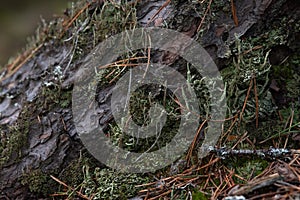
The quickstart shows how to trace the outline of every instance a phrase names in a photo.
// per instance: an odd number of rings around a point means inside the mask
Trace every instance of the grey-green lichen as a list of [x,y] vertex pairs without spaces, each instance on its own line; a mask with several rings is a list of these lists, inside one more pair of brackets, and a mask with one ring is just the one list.
[[244,119],[249,122],[255,118],[256,101],[255,99],[253,78],[257,79],[256,80],[256,84],[257,94],[260,106],[259,111],[259,115],[266,115],[266,113],[270,114],[275,111],[276,107],[272,102],[272,98],[270,93],[268,91],[269,77],[271,66],[268,62],[268,52],[266,52],[262,49],[250,52],[244,56],[243,53],[252,48],[254,44],[251,44],[251,40],[249,41],[240,41],[240,39],[236,39],[236,47],[232,49],[234,53],[237,54],[237,58],[233,60],[232,64],[221,71],[221,73],[227,85],[227,101],[229,108],[230,115],[233,115],[242,110],[247,93],[251,82],[252,86],[249,98],[248,99],[246,108],[244,112]]
[[[105,200],[110,199],[127,199],[133,197],[137,195],[139,190],[140,189],[135,186],[146,183],[150,181],[149,177],[147,175],[139,174],[130,174],[117,172],[113,170],[97,166],[97,162],[86,153],[82,153],[79,159],[75,160],[71,163],[60,173],[58,178],[71,187],[78,191],[77,188],[81,188],[80,192],[87,197],[94,200],[101,199]],[[76,193],[72,189],[66,190],[62,187],[55,192],[57,192],[73,198]]]
[[150,180],[146,177],[141,176],[143,175],[133,174],[119,173],[114,171],[110,169],[104,169],[96,168],[92,171],[86,165],[83,170],[84,170],[84,179],[83,184],[85,194],[89,196],[93,195],[93,199],[127,199],[133,197],[137,195],[138,189],[136,186],[145,183]]
[[[284,130],[286,121],[293,115],[293,125],[299,122],[299,105],[299,99],[300,87],[299,83],[300,79],[299,68],[299,56],[294,53],[281,60],[279,64],[271,64],[270,59],[270,55],[271,51],[282,46],[287,46],[291,45],[286,30],[289,23],[284,16],[281,20],[282,21],[269,26],[276,26],[276,28],[268,30],[254,37],[249,37],[241,39],[237,38],[235,44],[231,49],[234,56],[232,61],[225,68],[220,71],[227,86],[227,100],[229,116],[234,116],[242,111],[250,84],[252,79],[252,85],[242,117],[242,121],[237,121],[230,132],[231,135],[241,135],[247,133],[251,139],[258,141],[262,141]],[[277,105],[269,85],[275,80],[280,89],[284,93],[280,94],[284,101],[284,106]],[[225,122],[225,131],[232,124],[232,120]],[[254,87],[256,86],[257,92],[257,100],[256,100]],[[228,142],[222,145],[230,146],[232,142]],[[257,117],[259,123],[257,128],[255,121]],[[286,26],[281,26],[278,24],[285,24]],[[257,84],[254,85],[254,77]],[[258,116],[256,114],[257,107],[258,109]],[[267,146],[272,144],[266,143]],[[256,104],[258,101],[258,106]]]

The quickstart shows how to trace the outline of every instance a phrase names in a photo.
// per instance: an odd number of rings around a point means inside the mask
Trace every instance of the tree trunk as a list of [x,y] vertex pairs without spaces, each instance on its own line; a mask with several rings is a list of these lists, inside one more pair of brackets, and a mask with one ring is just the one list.
[[[73,17],[67,9],[64,21],[57,19],[51,24],[44,25],[34,46],[17,59],[1,72],[0,115],[1,133],[0,156],[0,199],[36,199],[43,196],[43,190],[48,190],[53,194],[58,187],[50,181],[48,186],[53,188],[44,188],[40,190],[35,189],[33,185],[34,176],[47,176],[52,174],[62,177],[65,169],[69,167],[72,162],[78,158],[85,149],[78,136],[72,118],[72,91],[75,73],[88,62],[90,50],[105,37],[101,36],[96,40],[96,44],[92,41],[82,42],[81,39],[89,40],[93,35],[92,31],[84,31],[72,21]],[[182,32],[198,40],[209,53],[221,70],[233,59],[229,48],[235,43],[236,38],[247,38],[259,35],[270,30],[271,26],[280,25],[281,18],[287,18],[285,26],[287,30],[285,48],[292,52],[299,50],[299,41],[296,39],[300,31],[293,27],[299,20],[299,3],[295,1],[250,0],[234,1],[236,14],[231,10],[232,6],[229,2],[215,1],[210,5],[211,1],[204,1],[204,3],[185,1],[151,1],[140,1],[137,5],[129,2],[130,6],[136,6],[136,14],[138,26],[144,27],[163,26],[164,21],[168,24],[168,28]],[[98,14],[106,2],[94,1],[87,4],[81,3],[77,10],[81,22],[94,14]],[[111,122],[112,116],[108,102],[104,101],[101,106],[107,108],[100,120],[104,126]],[[111,94],[112,86],[109,84],[96,94],[106,100]],[[168,54],[157,51],[152,57],[163,63]],[[180,59],[176,58],[166,61],[169,66]],[[88,19],[86,27],[93,26],[94,21]],[[112,35],[116,33],[113,29],[107,31],[107,35]],[[179,71],[185,70],[177,63]],[[76,34],[80,35],[76,44]],[[276,57],[270,62],[276,62]]]

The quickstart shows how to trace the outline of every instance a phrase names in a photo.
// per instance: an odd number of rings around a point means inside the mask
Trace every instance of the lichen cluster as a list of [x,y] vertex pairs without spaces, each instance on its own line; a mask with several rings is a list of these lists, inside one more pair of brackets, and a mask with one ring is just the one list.
[[[299,72],[300,60],[300,55],[292,55],[288,59],[277,65],[270,64],[269,57],[272,47],[279,45],[289,45],[287,38],[286,27],[282,26],[249,38],[236,38],[235,44],[230,47],[232,56],[225,68],[221,70],[225,84],[228,109],[228,117],[240,114],[247,98],[246,106],[243,111],[241,120],[236,122],[230,132],[230,136],[239,136],[248,133],[252,139],[263,140],[283,130],[283,125],[290,116],[291,110],[294,112],[292,125],[299,124],[300,108],[299,98],[300,94],[300,76]],[[87,9],[80,15],[65,29],[61,20],[57,20],[48,24],[44,23],[31,45],[52,40],[71,45],[72,49],[69,64],[81,59],[101,41],[126,29],[134,29],[137,25],[135,5],[117,3],[116,1],[105,1],[102,10],[96,6]],[[138,140],[123,133],[115,122],[110,123],[105,133],[111,140],[113,144],[129,151],[141,152],[148,151],[154,151],[168,143],[177,132],[181,115],[180,106],[175,102],[175,98],[165,87],[144,86],[138,90],[134,91],[130,99],[131,114],[135,122],[140,125],[147,125],[149,121],[149,108],[156,103],[164,105],[168,118],[159,140],[156,137]],[[79,158],[72,162],[61,172],[53,172],[53,174],[72,187],[81,191],[84,195],[98,199],[125,199],[135,196],[139,190],[135,186],[153,180],[151,175],[119,173],[109,169],[96,166],[90,158]],[[31,113],[35,111],[50,110],[57,108],[71,108],[71,90],[63,90],[60,86],[63,77],[59,76],[54,68],[53,73],[58,79],[43,86],[41,94],[22,111],[21,116],[17,123],[9,129],[9,133],[0,130],[1,141],[0,146],[0,168],[13,156],[19,158],[26,141]],[[198,98],[202,115],[200,121],[208,118],[210,97],[206,87],[204,79],[185,63],[185,76],[188,82],[194,89]],[[130,68],[125,65],[130,63],[125,59],[141,56],[147,56],[147,52],[140,50],[119,56],[119,60],[124,60],[123,65],[104,69],[98,76],[103,81],[98,85],[98,90],[114,84]],[[28,185],[31,192],[42,194],[46,196],[50,194],[47,189],[47,183],[53,181],[48,174],[44,174],[41,170],[35,170],[30,173],[24,173],[21,184]],[[240,159],[223,163],[246,179],[250,179],[249,174],[256,175],[266,167],[266,162],[259,160],[248,161],[241,165]],[[287,97],[291,99],[291,103],[279,108],[274,101],[269,86],[273,78],[279,84],[285,84]],[[84,7],[84,3],[73,4],[68,11],[69,18],[74,17],[79,10]],[[217,10],[222,8],[224,12],[230,12],[228,1],[225,6],[223,1],[214,1],[212,8]],[[74,191],[59,187],[53,188],[57,190],[50,192],[63,193],[73,197]],[[236,141],[221,140],[219,146],[232,146]],[[207,199],[202,193],[195,190],[193,196],[199,199]],[[238,148],[250,148],[249,144],[241,142]],[[201,8],[195,9],[196,13],[205,11],[207,3]],[[224,131],[228,129],[232,121],[225,121]],[[165,27],[175,27],[175,22],[171,21]],[[276,112],[282,113],[283,120],[278,119]],[[246,94],[252,81],[252,89],[249,94]],[[166,169],[162,169],[162,176],[167,176]],[[283,17],[282,24],[288,24],[287,20]],[[255,121],[258,116],[259,123],[257,128]],[[213,20],[214,16],[209,16],[207,20]],[[143,59],[139,61],[145,63],[148,59]],[[253,88],[257,89],[257,99]],[[260,105],[257,111],[257,100]],[[205,31],[201,30],[200,36]],[[137,59],[132,63],[138,63]],[[187,198],[182,194],[183,199]]]

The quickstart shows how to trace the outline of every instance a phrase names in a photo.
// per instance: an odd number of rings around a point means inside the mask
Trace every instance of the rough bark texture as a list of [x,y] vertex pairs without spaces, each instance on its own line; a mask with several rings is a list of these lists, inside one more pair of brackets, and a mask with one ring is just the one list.
[[[39,169],[45,174],[58,174],[73,160],[79,157],[79,152],[84,149],[76,133],[75,127],[72,121],[72,113],[70,100],[74,74],[90,57],[74,58],[70,64],[70,56],[73,50],[71,44],[67,42],[61,42],[56,39],[49,39],[35,52],[33,56],[16,71],[10,74],[8,69],[3,71],[0,86],[1,90],[0,97],[0,117],[2,144],[15,134],[18,138],[15,144],[6,144],[7,146],[14,145],[11,152],[2,152],[8,156],[1,165],[0,178],[0,199],[37,199],[39,194],[30,193],[28,186],[22,182],[22,177],[32,171]],[[202,44],[211,55],[221,69],[229,58],[229,46],[233,44],[236,36],[240,37],[250,37],[261,33],[280,18],[284,16],[294,20],[299,20],[299,3],[295,1],[249,0],[236,1],[238,25],[235,25],[230,12],[218,11],[217,16],[208,23],[201,26],[208,26],[200,40]],[[183,32],[190,36],[195,37],[203,16],[199,16],[189,1],[172,2],[160,12],[159,18],[155,18],[149,25],[148,21],[166,1],[152,1],[140,2],[137,7],[137,18],[140,26],[159,26],[161,18],[169,22],[169,28]],[[102,101],[101,108],[105,108],[105,112],[100,118],[104,126],[112,118],[108,102]],[[288,33],[289,49],[294,52],[299,46],[299,41],[296,40],[298,33]],[[177,58],[164,52],[163,56],[152,55],[160,62],[170,64],[175,62]],[[99,91],[98,102],[104,99],[111,94],[111,86]],[[101,7],[104,3],[98,2],[90,5],[90,10]],[[87,54],[92,46],[88,46],[86,52]],[[47,86],[48,83],[56,83],[51,86]],[[57,70],[63,72],[61,77]]]

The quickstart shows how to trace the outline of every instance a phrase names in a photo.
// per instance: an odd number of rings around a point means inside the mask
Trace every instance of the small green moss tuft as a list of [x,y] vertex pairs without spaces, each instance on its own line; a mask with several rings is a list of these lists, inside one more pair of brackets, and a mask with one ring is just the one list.
[[54,84],[49,86],[44,86],[42,89],[42,91],[38,98],[37,102],[35,102],[35,104],[40,105],[38,109],[48,110],[52,110],[52,109],[57,107],[64,108],[68,108],[71,106],[72,98],[72,90],[62,90],[59,85]]
[[25,105],[24,109],[21,113],[19,118],[16,123],[15,123],[7,128],[6,131],[0,129],[0,170],[9,160],[13,160],[13,162],[18,162],[22,155],[22,148],[24,148],[27,143],[27,136],[29,131],[30,121],[30,114]]
[[29,173],[23,175],[22,177],[21,184],[28,187],[31,193],[38,194],[45,196],[47,196],[53,193],[57,189],[58,188],[53,186],[57,185],[51,178],[48,174],[44,173],[39,169],[35,169],[37,170],[34,170]]
[[195,200],[208,200],[209,199],[203,192],[199,191],[195,191],[197,190],[193,191],[192,195],[192,199]]
[[[236,174],[243,178],[245,180],[250,180],[256,176],[262,173],[264,169],[266,169],[269,164],[270,163],[266,161],[261,159],[245,157],[241,158],[237,158],[233,157],[235,158],[230,158],[225,161],[224,162],[225,165],[232,170],[236,172]],[[233,177],[237,184],[243,184],[246,183],[242,180],[236,177]]]

